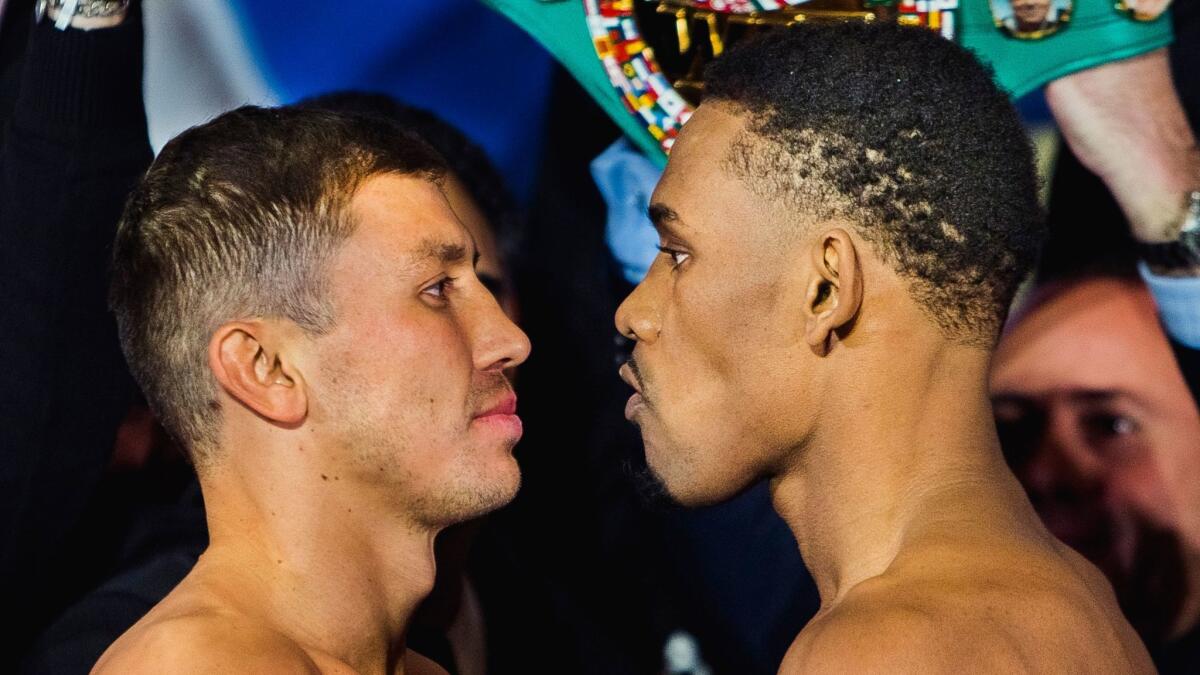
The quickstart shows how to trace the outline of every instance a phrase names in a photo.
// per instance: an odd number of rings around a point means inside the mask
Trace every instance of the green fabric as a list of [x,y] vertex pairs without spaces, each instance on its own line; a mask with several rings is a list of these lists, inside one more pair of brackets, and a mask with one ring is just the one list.
[[631,141],[659,166],[665,165],[666,158],[658,143],[636,117],[627,111],[612,85],[594,49],[588,29],[582,0],[481,0],[486,4],[508,17],[540,43],[562,64],[619,127]]
[[[1041,40],[1028,41],[1010,38],[994,27],[988,0],[960,0],[958,40],[994,68],[997,82],[1015,98],[1028,93],[1056,78],[1109,61],[1130,57],[1170,44],[1173,37],[1168,15],[1147,23],[1134,22],[1113,11],[1113,0],[1076,0],[1071,22],[1057,33]],[[481,0],[487,5],[508,17],[542,44],[578,81],[635,144],[660,165],[665,163],[665,157],[656,141],[642,125],[641,121],[626,110],[611,84],[594,50],[587,26],[582,0]]]
[[1113,10],[1114,0],[1075,0],[1071,21],[1057,33],[1040,40],[1022,40],[1009,37],[995,27],[987,0],[960,0],[959,41],[995,69],[997,82],[1015,98],[1025,95],[1056,78],[1110,61],[1131,57],[1169,44],[1173,37],[1169,15],[1165,14],[1153,22],[1142,23],[1130,20]]

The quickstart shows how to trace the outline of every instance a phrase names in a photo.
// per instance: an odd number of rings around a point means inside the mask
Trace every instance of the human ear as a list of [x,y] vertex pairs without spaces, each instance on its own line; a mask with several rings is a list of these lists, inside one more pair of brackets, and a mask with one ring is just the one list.
[[225,391],[231,396],[264,418],[285,426],[293,426],[303,421],[307,413],[307,398],[303,380],[299,372],[279,348],[281,337],[268,323],[260,321],[237,321],[221,325],[210,339],[208,355],[210,368]]
[[862,270],[854,243],[847,231],[841,228],[835,228],[824,232],[814,239],[810,249],[812,268],[812,275],[806,287],[805,310],[805,340],[814,353],[822,357],[830,351],[840,329],[850,326],[858,313],[862,302]]

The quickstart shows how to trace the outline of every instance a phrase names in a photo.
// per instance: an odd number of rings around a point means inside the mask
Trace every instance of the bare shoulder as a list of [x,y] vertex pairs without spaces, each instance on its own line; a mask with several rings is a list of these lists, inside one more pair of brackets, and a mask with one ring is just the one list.
[[95,675],[154,673],[239,673],[320,673],[318,667],[300,647],[286,638],[254,626],[241,619],[214,612],[197,612],[156,617],[153,612],[127,632],[105,652],[92,671]]
[[407,650],[405,657],[405,671],[407,675],[448,675],[447,671],[435,662],[411,650]]
[[945,636],[946,626],[937,613],[919,605],[893,601],[881,602],[866,602],[850,600],[825,614],[819,615],[803,630],[790,647],[779,670],[780,674],[805,673],[882,673],[911,672],[932,673],[945,671],[953,662]]
[[1073,672],[1154,673],[1147,652],[1118,611],[1110,590],[1086,568],[1076,569],[1074,559],[1061,562],[997,558],[975,563],[955,551],[939,554],[951,560],[919,561],[858,585],[836,607],[815,619],[799,635],[786,656],[780,673],[901,672]]

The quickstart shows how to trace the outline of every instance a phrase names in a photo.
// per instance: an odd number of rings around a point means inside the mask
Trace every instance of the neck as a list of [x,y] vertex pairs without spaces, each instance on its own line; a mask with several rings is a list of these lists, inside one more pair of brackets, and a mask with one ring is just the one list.
[[1013,525],[1013,515],[1029,524],[1038,522],[1001,456],[986,388],[987,352],[969,347],[949,346],[930,354],[909,356],[898,367],[893,353],[886,369],[888,381],[861,382],[843,389],[845,396],[835,411],[823,411],[820,431],[796,453],[796,459],[771,481],[773,503],[798,540],[802,555],[818,586],[824,610],[838,603],[857,583],[883,574],[919,535],[966,536],[975,531],[996,532]]
[[292,466],[215,467],[202,478],[211,542],[196,568],[200,579],[222,598],[310,652],[350,665],[358,672],[402,672],[407,626],[420,601],[432,590],[435,576],[433,541],[437,532],[394,513],[365,503],[363,496],[373,488],[302,465],[304,453],[256,453],[256,458],[289,457]]

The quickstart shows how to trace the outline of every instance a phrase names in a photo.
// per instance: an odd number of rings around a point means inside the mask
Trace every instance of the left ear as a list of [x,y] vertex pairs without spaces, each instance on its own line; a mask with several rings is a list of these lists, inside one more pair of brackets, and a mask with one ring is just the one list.
[[849,326],[858,314],[862,301],[862,269],[855,245],[848,232],[841,228],[833,228],[822,233],[813,240],[809,252],[812,265],[812,275],[806,286],[804,335],[807,344],[818,356],[824,356],[831,350],[839,329]]
[[281,350],[283,342],[278,333],[262,320],[243,320],[225,323],[216,330],[210,339],[208,356],[210,369],[218,382],[228,394],[267,420],[283,426],[295,426],[307,417],[308,405],[306,389],[299,370]]

